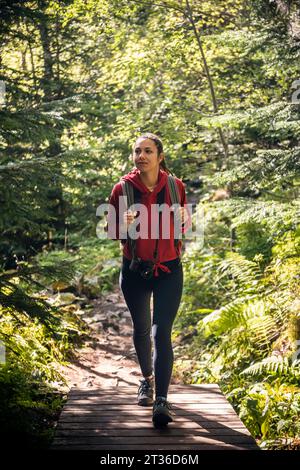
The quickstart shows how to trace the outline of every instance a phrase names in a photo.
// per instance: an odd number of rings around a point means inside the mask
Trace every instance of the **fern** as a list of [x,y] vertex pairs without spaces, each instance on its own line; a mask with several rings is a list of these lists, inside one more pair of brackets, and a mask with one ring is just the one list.
[[262,273],[261,270],[256,262],[248,260],[243,256],[235,252],[227,252],[224,260],[219,263],[218,272],[222,274],[218,276],[220,280],[224,276],[231,276],[235,280],[237,293],[239,292],[248,293],[255,292],[253,293],[258,293],[261,289],[260,281],[262,277]]
[[247,301],[253,298],[253,296],[247,296],[249,297],[240,298],[236,299],[229,303],[219,309],[214,310],[214,311],[198,322],[198,327],[207,335],[213,334],[219,337],[222,333],[230,331],[238,326],[242,325],[246,328],[249,312],[246,308]]
[[247,375],[255,376],[269,374],[273,374],[277,376],[286,375],[291,377],[300,378],[300,360],[298,359],[291,361],[287,357],[277,356],[272,356],[266,358],[261,361],[254,364],[242,371],[242,374]]
[[235,227],[251,222],[255,222],[263,225],[271,229],[272,232],[281,229],[281,231],[286,230],[291,227],[296,227],[300,222],[300,201],[296,200],[287,203],[275,201],[254,201],[239,214],[234,217],[233,220],[232,226]]

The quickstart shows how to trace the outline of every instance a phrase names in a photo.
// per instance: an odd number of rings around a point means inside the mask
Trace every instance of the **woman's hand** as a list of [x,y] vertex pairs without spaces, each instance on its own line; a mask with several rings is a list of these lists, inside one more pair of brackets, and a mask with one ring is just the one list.
[[137,211],[133,211],[129,210],[127,211],[125,211],[123,215],[123,226],[125,227],[129,227],[127,226],[134,222],[135,217],[137,213]]

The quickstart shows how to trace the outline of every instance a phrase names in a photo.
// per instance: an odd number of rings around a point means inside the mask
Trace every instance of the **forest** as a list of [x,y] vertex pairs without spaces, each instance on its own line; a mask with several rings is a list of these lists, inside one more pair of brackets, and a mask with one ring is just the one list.
[[186,184],[187,201],[203,215],[204,243],[186,238],[183,252],[184,292],[172,333],[175,356],[173,374],[179,382],[188,384],[217,383],[262,450],[300,450],[300,202],[300,0],[49,0],[17,1],[0,0],[0,181],[1,187],[0,294],[0,434],[20,440],[29,448],[47,449],[70,385],[65,369],[90,342],[92,331],[87,315],[98,299],[104,299],[117,289],[122,250],[119,242],[96,236],[102,222],[96,213],[98,205],[108,202],[113,185],[132,168],[131,145],[141,133],[152,132],[162,137],[168,168]]

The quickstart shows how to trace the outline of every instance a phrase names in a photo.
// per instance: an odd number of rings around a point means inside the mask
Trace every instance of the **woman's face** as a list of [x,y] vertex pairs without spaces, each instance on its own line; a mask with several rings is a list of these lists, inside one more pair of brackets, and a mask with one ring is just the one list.
[[142,172],[148,172],[158,168],[160,163],[163,159],[162,154],[158,159],[158,151],[156,146],[152,139],[145,138],[141,138],[136,141],[133,151],[133,157],[134,165]]

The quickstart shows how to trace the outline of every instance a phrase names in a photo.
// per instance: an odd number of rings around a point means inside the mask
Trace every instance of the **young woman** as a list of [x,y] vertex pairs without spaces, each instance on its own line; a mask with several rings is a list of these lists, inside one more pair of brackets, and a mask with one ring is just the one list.
[[[169,217],[169,238],[151,237],[151,222],[155,225],[151,208],[151,204],[158,204],[157,195],[164,193],[164,204],[172,205],[167,182],[169,171],[165,163],[162,142],[156,134],[147,133],[140,136],[133,145],[133,162],[136,167],[120,179],[129,182],[140,193],[140,201],[147,209],[146,221],[149,235],[145,238],[140,237],[135,240],[135,254],[143,263],[151,261],[152,269],[152,276],[145,278],[141,269],[133,270],[132,263],[133,253],[128,239],[122,239],[123,251],[122,266],[119,279],[119,285],[131,315],[133,324],[133,341],[143,377],[138,390],[138,404],[142,406],[153,406],[153,413],[152,420],[155,426],[164,425],[173,420],[171,411],[172,407],[167,400],[168,389],[171,377],[173,365],[173,351],[171,341],[172,326],[181,301],[183,282],[183,271],[180,257],[183,239],[179,238],[178,246],[174,246],[174,217],[179,217],[181,224],[181,232],[185,233],[191,223],[191,215],[185,206],[187,202],[184,184],[180,179],[174,177],[179,191],[181,208],[179,206],[173,217]],[[115,239],[121,239],[135,220],[138,211],[126,210],[121,214],[119,208],[119,197],[123,196],[122,184],[120,180],[113,188],[109,201],[115,212],[108,213],[108,237]],[[154,343],[153,368],[151,357],[151,323],[150,300],[153,292],[153,313],[152,334]],[[140,225],[145,224],[145,213],[143,219],[141,214]],[[154,383],[156,397],[153,403],[153,395]],[[154,250],[157,245],[156,256]],[[115,219],[111,216],[116,215]]]

